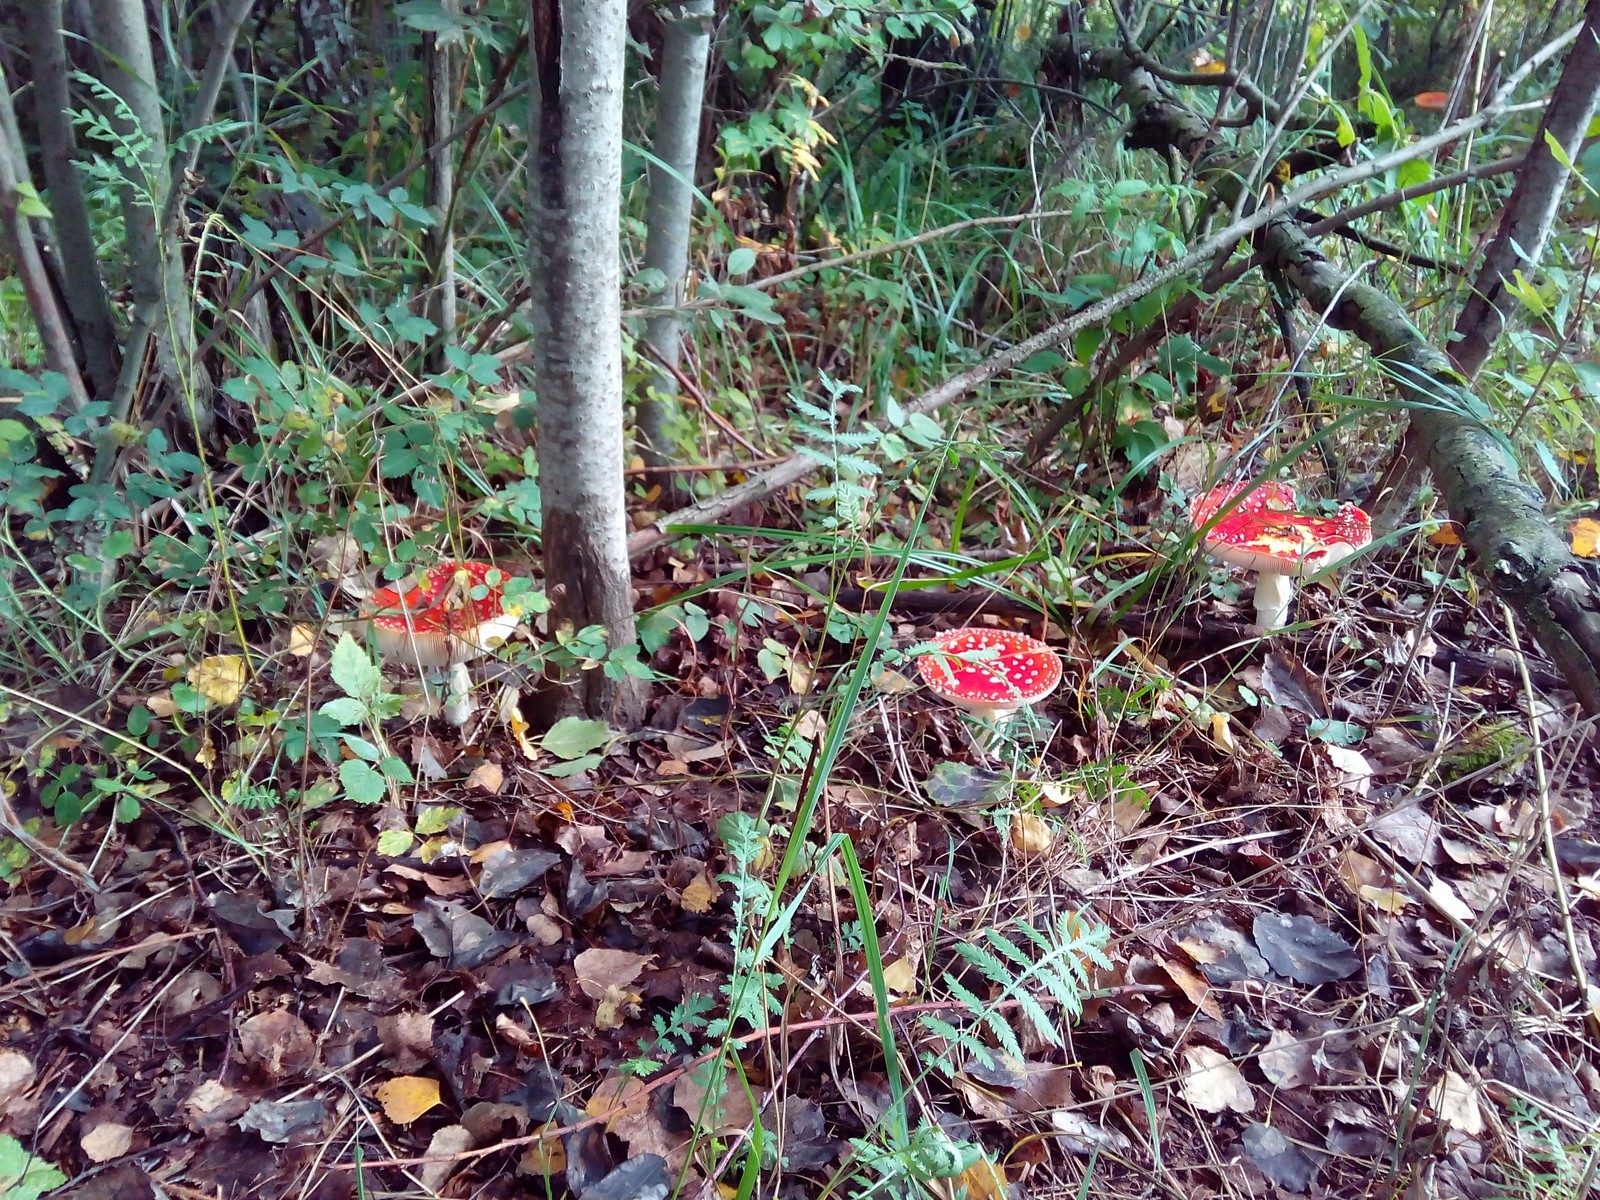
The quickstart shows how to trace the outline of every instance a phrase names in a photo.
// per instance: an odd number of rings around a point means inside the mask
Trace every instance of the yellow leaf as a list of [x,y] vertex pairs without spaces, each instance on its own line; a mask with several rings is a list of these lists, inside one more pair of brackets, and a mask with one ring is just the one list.
[[313,626],[301,623],[293,626],[290,631],[288,642],[288,650],[291,655],[297,657],[306,657],[312,654],[316,647],[316,631]]
[[889,993],[902,996],[911,994],[916,989],[916,968],[911,956],[904,956],[884,966],[883,973],[885,988]]
[[1397,915],[1403,911],[1410,902],[1410,897],[1398,890],[1370,885],[1361,885],[1358,890],[1361,897],[1379,910],[1389,915]]
[[703,914],[709,911],[717,898],[718,890],[713,882],[702,872],[694,877],[683,889],[680,902],[685,911],[696,914]]
[[1210,719],[1211,733],[1212,739],[1217,748],[1227,753],[1233,753],[1237,748],[1237,742],[1232,733],[1229,716],[1225,713],[1213,712]]
[[238,701],[246,681],[246,667],[244,659],[237,655],[219,655],[204,658],[187,672],[187,680],[203,698],[212,703],[223,706],[231,706]]
[[1581,518],[1573,523],[1571,530],[1571,549],[1575,555],[1588,558],[1600,557],[1600,520],[1593,518]]
[[1198,64],[1195,68],[1196,73],[1205,74],[1220,74],[1225,72],[1227,68],[1225,62],[1219,61],[1212,61]]
[[381,1084],[376,1090],[375,1096],[384,1109],[386,1116],[396,1124],[408,1124],[441,1103],[440,1086],[437,1080],[420,1076],[396,1076]]
[[1004,1200],[1008,1193],[1007,1179],[1003,1169],[986,1158],[982,1158],[958,1177],[955,1184],[958,1189],[964,1187],[968,1200]]

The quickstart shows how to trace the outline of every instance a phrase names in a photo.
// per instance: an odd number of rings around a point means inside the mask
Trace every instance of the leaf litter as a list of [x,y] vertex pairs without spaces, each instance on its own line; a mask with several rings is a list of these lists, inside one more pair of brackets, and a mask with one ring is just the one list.
[[[1430,1162],[1442,1194],[1492,1195],[1498,1163],[1600,1138],[1600,1076],[1586,1035],[1532,776],[1520,759],[1451,766],[1450,737],[1517,711],[1512,698],[1474,692],[1478,712],[1444,729],[1443,685],[1421,671],[1395,725],[1376,724],[1391,685],[1381,650],[1276,648],[1255,675],[1258,703],[1198,682],[1206,641],[1177,639],[1123,682],[1156,687],[1138,710],[1090,680],[1113,651],[1087,626],[1061,635],[1086,702],[1051,700],[996,748],[923,693],[893,685],[857,712],[819,806],[819,827],[850,838],[868,893],[863,909],[839,860],[809,859],[781,898],[794,917],[757,973],[737,913],[769,904],[804,772],[783,747],[813,748],[827,732],[819,697],[851,660],[819,609],[792,608],[775,581],[754,610],[724,593],[726,622],[664,642],[659,665],[697,664],[631,741],[594,722],[467,732],[419,709],[397,739],[422,782],[408,802],[367,808],[323,802],[294,855],[274,848],[263,818],[239,841],[148,814],[116,827],[99,858],[86,821],[59,848],[96,867],[97,894],[36,862],[0,904],[0,927],[18,952],[0,991],[11,1017],[0,1061],[0,1135],[25,1142],[41,1163],[143,1194],[356,1196],[356,1145],[363,1188],[497,1198],[543,1192],[605,1198],[708,1194],[743,1168],[731,1149],[764,1141],[759,1168],[806,1195],[856,1173],[888,1123],[904,1117],[926,1167],[978,1196],[1077,1190],[1093,1162],[1095,1195],[1136,1196],[1155,1158],[1205,1193],[1358,1195],[1402,1156]],[[1593,761],[1571,754],[1548,784],[1556,852],[1581,953],[1594,939]],[[1082,1016],[1073,1019],[1040,970],[1052,921],[1074,911],[1110,934],[1104,966],[1086,956],[1052,960],[1081,979]],[[211,722],[229,721],[245,679],[232,663],[206,662],[192,676]],[[882,986],[899,1068],[916,1072],[910,1091],[885,1058],[874,1008]],[[897,643],[911,646],[944,620],[896,615]],[[749,819],[743,859],[725,830],[733,814]],[[755,989],[731,1020],[736,979]]]

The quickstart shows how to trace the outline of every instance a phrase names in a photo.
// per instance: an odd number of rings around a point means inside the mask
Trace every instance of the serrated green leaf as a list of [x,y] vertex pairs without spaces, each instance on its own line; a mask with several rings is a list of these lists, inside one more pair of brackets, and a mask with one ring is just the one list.
[[364,701],[377,694],[382,685],[381,671],[349,633],[343,633],[332,652],[330,664],[330,673],[335,683],[349,697]]
[[134,538],[131,530],[123,529],[117,529],[107,536],[102,545],[102,553],[109,559],[118,559],[132,552],[134,548]]
[[353,758],[340,763],[338,774],[346,795],[356,803],[373,804],[382,800],[387,793],[387,784],[383,776],[369,764]]
[[346,696],[325,702],[319,709],[319,713],[343,726],[355,725],[365,719],[368,711],[366,705],[361,701],[352,697]]
[[418,835],[426,837],[446,832],[451,822],[464,814],[460,807],[444,806],[425,808],[419,813],[415,822],[415,830]]
[[397,857],[407,854],[415,842],[415,836],[409,829],[386,829],[378,835],[376,847],[379,854],[389,857]]

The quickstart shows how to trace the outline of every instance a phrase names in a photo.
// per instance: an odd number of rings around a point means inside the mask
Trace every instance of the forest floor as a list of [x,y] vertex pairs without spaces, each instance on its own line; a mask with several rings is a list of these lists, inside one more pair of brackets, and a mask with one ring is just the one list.
[[[874,615],[878,592],[832,594],[829,579],[744,571],[762,547],[704,539],[693,557],[656,552],[635,579],[647,603],[692,596],[703,621],[662,644],[646,727],[600,745],[551,743],[490,702],[454,723],[415,696],[382,733],[418,781],[372,807],[318,799],[309,757],[307,807],[213,810],[184,783],[191,766],[159,753],[143,789],[115,788],[56,845],[9,846],[14,871],[0,914],[9,963],[1,989],[0,1116],[79,1198],[628,1196],[865,1195],[864,1177],[971,1197],[1578,1196],[1600,1149],[1594,992],[1600,846],[1584,837],[1600,787],[1594,736],[1488,601],[1468,594],[1449,539],[1403,570],[1374,554],[1336,591],[1305,589],[1296,630],[1263,640],[1215,594],[1108,618],[1038,620],[998,593],[901,590],[888,624],[900,648],[961,623],[997,623],[1048,637],[1067,666],[1063,686],[1000,744],[889,664],[877,669],[845,721],[838,701],[858,650],[849,607]],[[200,740],[193,771],[250,752],[245,710],[187,715],[170,700],[179,665],[104,699],[91,726],[62,719],[84,700],[9,706],[5,742],[19,814],[68,763],[107,753],[108,712],[140,706]],[[706,1029],[750,979],[751,929],[735,929],[739,898],[774,880],[815,755],[841,720],[842,747],[817,796],[811,845],[847,836],[866,890],[852,889],[842,856],[798,860],[794,908],[760,973],[780,1015],[717,1040]],[[1078,912],[1109,937],[1076,1021],[1039,990],[1050,1030],[1000,981],[960,969],[956,945]],[[296,695],[332,696],[327,645],[297,645],[282,628],[250,693],[258,715]],[[985,1064],[921,1018],[962,1016],[961,991],[993,1004],[1016,1040]],[[872,1164],[896,1123],[937,1130],[890,1168]],[[894,563],[844,563],[852,588],[883,584]],[[949,1159],[960,1142],[983,1146],[983,1159]]]

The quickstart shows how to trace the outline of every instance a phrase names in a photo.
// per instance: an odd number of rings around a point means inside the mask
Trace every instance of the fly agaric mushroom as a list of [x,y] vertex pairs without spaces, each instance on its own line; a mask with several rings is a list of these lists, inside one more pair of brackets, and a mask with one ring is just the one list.
[[1063,672],[1059,658],[1045,643],[1021,633],[984,627],[971,627],[943,632],[931,640],[938,651],[918,657],[917,666],[922,679],[934,693],[991,722],[1046,697],[1059,683]]
[[1191,508],[1191,522],[1202,535],[1204,549],[1213,559],[1257,573],[1255,608],[1257,625],[1270,633],[1283,627],[1294,592],[1294,579],[1338,565],[1371,541],[1371,520],[1361,508],[1346,503],[1331,519],[1298,512],[1295,489],[1283,483],[1266,483],[1245,492],[1248,485],[1222,485],[1199,498]]
[[[393,587],[380,588],[371,595],[367,615],[379,652],[385,657],[396,657],[425,669],[437,669],[477,658],[505,640],[516,627],[517,617],[505,611],[502,604],[504,575],[490,563],[445,561],[427,571],[416,586],[403,593]],[[487,589],[480,599],[472,594],[478,589]]]

